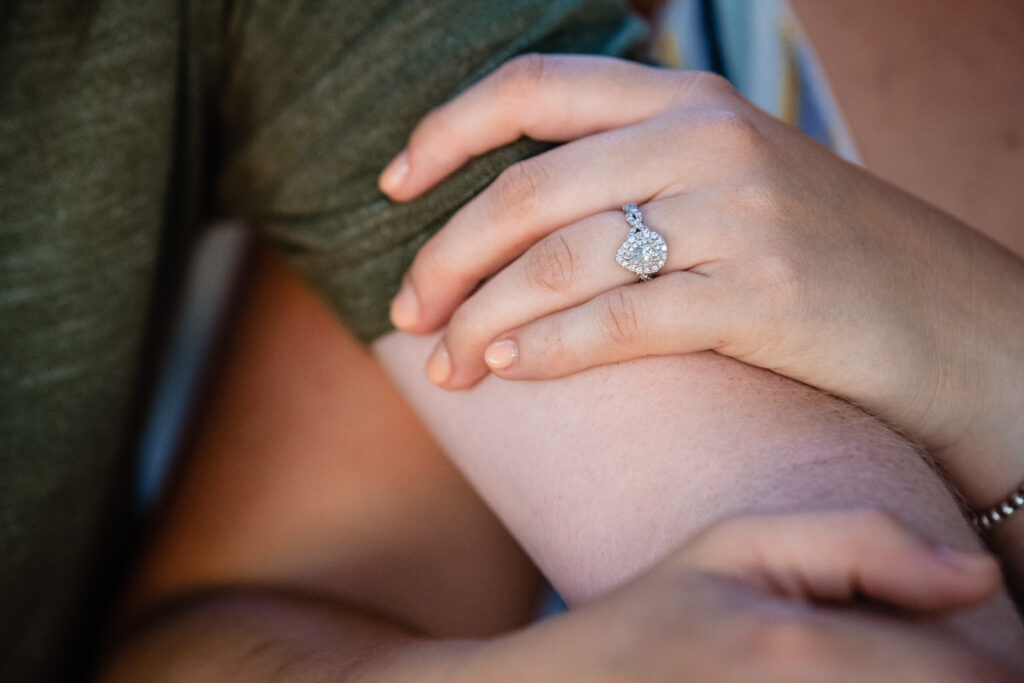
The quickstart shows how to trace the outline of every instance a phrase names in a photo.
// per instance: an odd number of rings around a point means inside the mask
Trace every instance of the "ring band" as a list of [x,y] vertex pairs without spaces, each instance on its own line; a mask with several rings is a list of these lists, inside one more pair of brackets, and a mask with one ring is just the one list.
[[619,249],[615,261],[624,268],[638,275],[641,281],[649,280],[653,274],[662,268],[667,260],[668,251],[666,242],[662,236],[643,224],[642,214],[636,203],[628,203],[622,207],[627,222],[630,226],[630,230],[625,241]]

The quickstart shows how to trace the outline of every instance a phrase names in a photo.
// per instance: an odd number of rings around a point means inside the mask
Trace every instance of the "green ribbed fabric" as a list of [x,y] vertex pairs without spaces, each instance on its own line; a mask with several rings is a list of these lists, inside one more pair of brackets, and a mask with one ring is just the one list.
[[396,0],[322,1],[228,0],[9,0],[0,7],[0,601],[0,681],[34,681],[53,677],[63,663],[61,644],[95,583],[99,556],[111,533],[110,520],[127,509],[115,482],[131,464],[133,410],[139,410],[139,377],[151,360],[146,341],[163,310],[155,307],[197,227],[223,217],[240,217],[263,232],[323,293],[362,340],[370,340],[388,331],[387,306],[416,250],[454,211],[512,162],[543,149],[537,142],[521,141],[473,162],[437,189],[411,204],[392,205],[376,190],[376,177],[422,115],[517,53],[528,51],[626,54],[645,30],[614,0]]

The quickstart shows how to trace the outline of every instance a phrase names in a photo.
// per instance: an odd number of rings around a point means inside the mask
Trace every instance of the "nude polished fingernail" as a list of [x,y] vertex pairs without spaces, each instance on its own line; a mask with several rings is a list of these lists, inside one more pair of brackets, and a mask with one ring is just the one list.
[[409,172],[409,163],[407,150],[403,150],[386,166],[379,179],[379,187],[386,192],[391,192],[399,188]]
[[414,288],[407,279],[403,284],[398,294],[392,302],[390,309],[390,317],[393,324],[400,329],[406,329],[415,325],[418,321],[420,313],[420,304]]
[[452,373],[452,365],[450,356],[443,339],[435,349],[426,363],[425,374],[429,381],[439,386],[445,384],[449,379]]
[[485,362],[493,370],[503,370],[508,368],[515,363],[518,357],[518,346],[516,342],[512,340],[503,340],[489,345],[486,349],[484,355]]

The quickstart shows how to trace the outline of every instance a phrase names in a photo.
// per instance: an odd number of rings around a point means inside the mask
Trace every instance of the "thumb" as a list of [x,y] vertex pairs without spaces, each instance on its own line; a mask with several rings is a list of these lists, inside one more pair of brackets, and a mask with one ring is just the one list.
[[784,597],[814,601],[843,602],[863,597],[896,607],[925,612],[947,611],[977,605],[993,594],[1001,583],[1000,569],[995,559],[986,554],[958,551],[930,543],[893,518],[877,511],[857,511],[739,518],[720,523],[701,534],[683,549],[679,557],[684,566],[747,580],[760,589]]

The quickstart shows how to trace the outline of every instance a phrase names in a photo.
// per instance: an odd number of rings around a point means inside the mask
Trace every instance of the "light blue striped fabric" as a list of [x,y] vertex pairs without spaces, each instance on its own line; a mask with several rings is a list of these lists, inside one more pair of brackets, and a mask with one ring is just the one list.
[[786,0],[672,0],[666,7],[658,23],[656,46],[659,58],[667,64],[688,69],[715,70],[714,52],[717,47],[721,60],[719,71],[733,83],[741,93],[764,110],[796,126],[849,160],[856,161],[857,155],[850,135],[812,48]]

